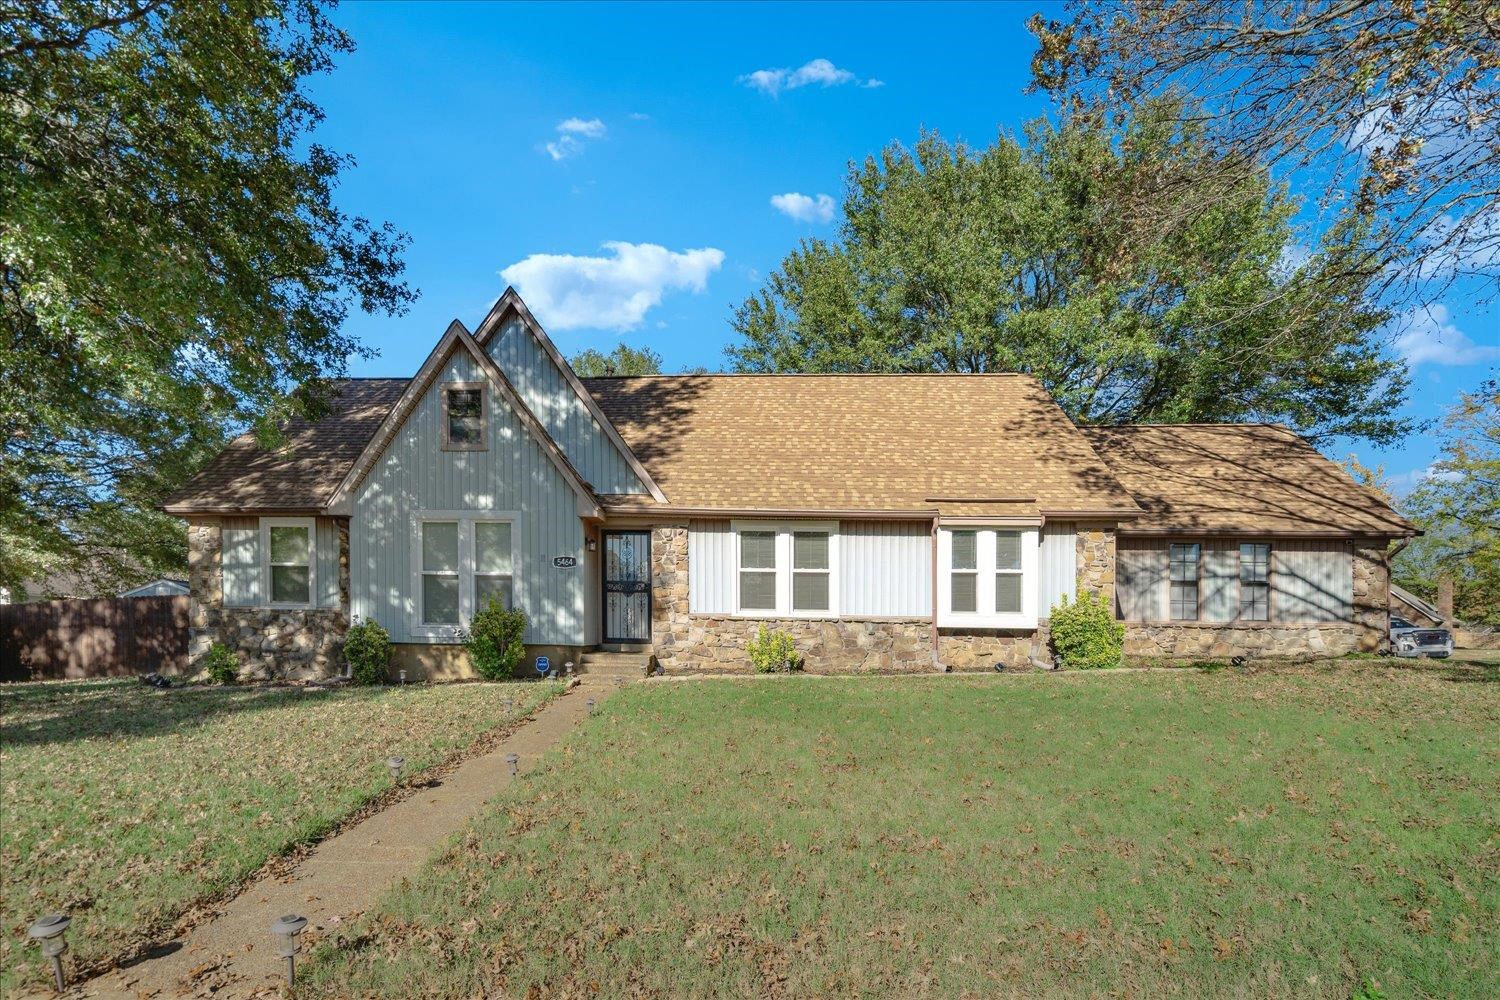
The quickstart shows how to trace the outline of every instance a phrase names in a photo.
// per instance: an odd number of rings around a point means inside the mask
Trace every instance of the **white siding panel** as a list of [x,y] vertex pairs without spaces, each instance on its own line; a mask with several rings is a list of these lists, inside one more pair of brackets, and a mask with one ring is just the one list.
[[339,603],[339,546],[338,523],[334,518],[321,517],[316,520],[315,539],[315,579],[318,595],[318,606],[325,608],[337,608]]
[[930,617],[932,613],[931,580],[931,527],[927,522],[891,521],[845,521],[840,524],[840,615],[845,618],[874,617]]
[[[396,642],[427,641],[408,631],[416,607],[412,586],[412,520],[416,511],[516,511],[518,516],[513,529],[515,602],[528,615],[527,643],[582,644],[585,640],[584,590],[586,579],[583,525],[576,514],[574,491],[503,401],[491,393],[488,449],[483,451],[441,451],[441,382],[483,380],[483,374],[467,355],[458,354],[409,416],[358,492],[351,521],[351,562],[352,614],[381,621]],[[572,555],[580,564],[570,569],[553,568],[552,558],[561,555]]]
[[597,492],[607,494],[648,493],[628,462],[566,379],[562,372],[525,325],[513,318],[490,341],[486,349],[509,379],[519,395],[582,476]]
[[1161,540],[1120,538],[1117,542],[1117,569],[1116,592],[1118,616],[1123,621],[1158,621],[1167,618],[1166,595],[1166,582],[1169,570],[1167,543]]
[[1072,523],[1049,523],[1043,527],[1040,538],[1039,579],[1039,617],[1049,617],[1051,609],[1065,599],[1071,601],[1076,595],[1077,572],[1076,567],[1076,529]]
[[222,522],[221,561],[223,576],[223,598],[225,606],[250,607],[260,605],[261,575],[259,556],[259,518],[244,518],[227,518]]
[[733,577],[735,569],[734,537],[729,520],[692,520],[689,525],[689,584],[690,612],[701,614],[730,614],[735,611]]
[[1238,542],[1222,540],[1210,540],[1203,544],[1200,583],[1200,619],[1205,622],[1226,623],[1236,621],[1239,610],[1239,575]]
[[1353,564],[1348,545],[1340,542],[1287,540],[1272,542],[1272,620],[1288,622],[1346,621],[1352,617]]

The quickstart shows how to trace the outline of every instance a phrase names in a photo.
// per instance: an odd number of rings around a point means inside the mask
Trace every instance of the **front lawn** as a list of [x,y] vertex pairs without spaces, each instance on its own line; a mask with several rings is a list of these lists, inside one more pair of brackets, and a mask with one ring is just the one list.
[[654,682],[625,689],[534,774],[501,797],[418,878],[393,892],[376,912],[322,945],[307,970],[312,993],[325,996],[1158,996],[1208,997],[1495,996],[1499,991],[1500,850],[1495,842],[1500,743],[1500,678],[1494,668],[1431,663],[1356,662],[1270,670],[1001,677]]
[[420,686],[338,690],[181,688],[158,692],[133,680],[0,686],[0,906],[5,932],[0,944],[0,996],[18,980],[44,981],[38,950],[24,936],[28,922],[54,909],[72,913],[70,961],[89,967],[158,939],[194,904],[224,893],[276,855],[322,834],[393,785],[384,762],[392,753],[405,756],[408,777],[453,755],[507,719],[505,699],[516,700],[511,719],[528,713],[561,689],[551,684]]

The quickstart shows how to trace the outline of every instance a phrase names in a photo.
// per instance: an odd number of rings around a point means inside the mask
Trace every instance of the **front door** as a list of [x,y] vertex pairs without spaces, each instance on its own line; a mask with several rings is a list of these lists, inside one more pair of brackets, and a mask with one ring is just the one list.
[[603,535],[604,551],[603,580],[605,615],[603,640],[607,643],[649,643],[651,636],[651,563],[649,531],[605,531]]

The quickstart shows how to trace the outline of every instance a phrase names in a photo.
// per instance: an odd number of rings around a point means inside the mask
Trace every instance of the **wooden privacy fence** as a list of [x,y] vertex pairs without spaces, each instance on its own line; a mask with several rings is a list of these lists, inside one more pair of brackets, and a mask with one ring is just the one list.
[[172,596],[71,600],[0,605],[0,681],[88,678],[142,674],[152,672],[181,673],[187,665],[189,596]]

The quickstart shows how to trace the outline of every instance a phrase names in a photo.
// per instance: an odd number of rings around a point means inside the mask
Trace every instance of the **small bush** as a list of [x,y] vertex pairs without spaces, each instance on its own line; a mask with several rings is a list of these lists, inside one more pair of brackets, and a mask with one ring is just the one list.
[[219,684],[233,684],[237,679],[240,665],[236,656],[226,645],[216,642],[207,651],[203,663],[207,675],[212,682]]
[[1065,599],[1051,610],[1051,642],[1064,666],[1071,669],[1102,669],[1120,666],[1123,653],[1124,626],[1114,620],[1110,605],[1101,595],[1085,590],[1071,603]]
[[381,683],[388,679],[388,669],[392,653],[389,632],[374,619],[366,621],[356,621],[349,629],[345,638],[343,653],[352,681],[357,684],[368,685]]
[[486,607],[474,615],[466,636],[466,643],[472,664],[481,677],[490,680],[498,680],[511,677],[525,656],[523,639],[527,623],[526,615],[520,609],[507,610],[502,603],[491,597]]
[[791,634],[777,630],[769,630],[762,624],[756,637],[747,643],[746,651],[756,672],[763,673],[796,671],[802,668],[802,657],[797,653]]

